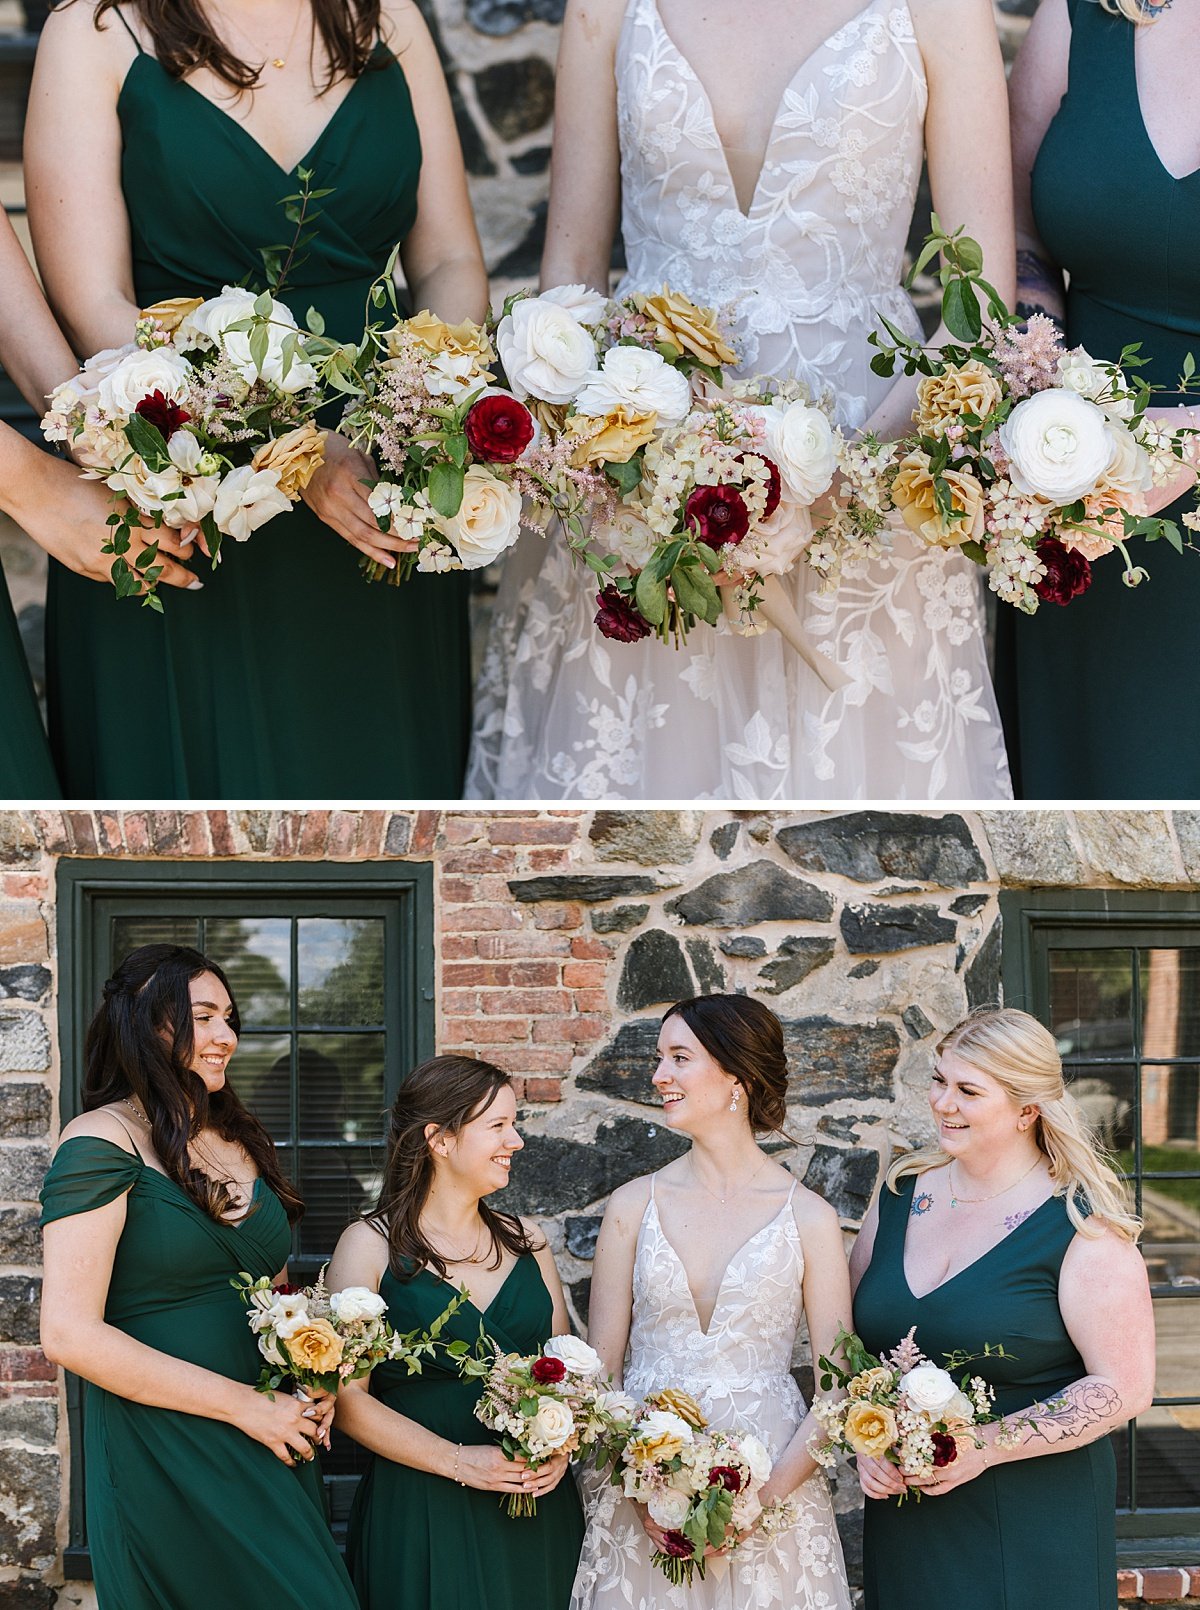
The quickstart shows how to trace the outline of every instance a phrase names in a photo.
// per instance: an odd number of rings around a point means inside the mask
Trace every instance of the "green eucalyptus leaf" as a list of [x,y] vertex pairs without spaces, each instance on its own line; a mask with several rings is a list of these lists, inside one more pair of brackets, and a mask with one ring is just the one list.
[[653,626],[659,626],[665,618],[667,600],[666,581],[655,576],[651,567],[647,566],[638,574],[634,595],[637,607],[645,619]]
[[159,473],[168,467],[170,463],[166,442],[160,430],[142,415],[134,413],[127,422],[124,433],[133,451],[143,459],[151,473]]
[[457,514],[461,506],[464,486],[464,473],[460,467],[453,464],[440,463],[434,465],[430,472],[428,493],[431,505],[443,517],[450,518]]

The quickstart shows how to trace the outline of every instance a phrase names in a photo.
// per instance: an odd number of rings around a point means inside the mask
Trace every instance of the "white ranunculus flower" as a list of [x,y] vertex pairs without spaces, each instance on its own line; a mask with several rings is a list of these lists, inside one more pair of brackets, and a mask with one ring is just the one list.
[[562,1447],[570,1438],[574,1428],[573,1416],[566,1405],[551,1397],[542,1397],[539,1402],[538,1410],[531,1423],[532,1434],[544,1445],[552,1450]]
[[298,328],[293,314],[282,302],[271,300],[268,350],[260,371],[250,354],[250,331],[229,332],[229,326],[251,318],[254,313],[255,293],[239,287],[226,286],[220,296],[209,299],[181,322],[175,338],[180,349],[221,347],[248,385],[260,377],[290,395],[317,383],[316,370],[302,360],[294,361],[285,377],[283,373],[283,347],[288,336]]
[[552,1337],[545,1345],[543,1352],[547,1356],[559,1359],[566,1367],[570,1374],[584,1377],[599,1374],[603,1367],[602,1361],[596,1351],[580,1338],[567,1334],[561,1334]]
[[511,484],[498,478],[481,466],[471,466],[465,473],[462,503],[457,514],[449,518],[437,517],[437,525],[458,554],[464,569],[477,569],[488,565],[516,541],[520,531],[521,495]]
[[157,390],[176,403],[182,398],[192,372],[191,366],[181,354],[170,348],[159,348],[152,351],[135,350],[123,358],[99,380],[97,391],[99,404],[107,415],[127,418],[135,412],[138,403]]
[[686,1519],[690,1508],[690,1500],[685,1493],[672,1489],[652,1494],[647,1506],[650,1517],[665,1530],[678,1529]]
[[495,345],[513,394],[523,401],[529,395],[551,403],[563,404],[572,400],[594,366],[596,354],[593,339],[570,311],[541,296],[519,300],[497,326]]
[[279,473],[275,470],[256,471],[248,464],[233,470],[222,482],[217,494],[213,511],[216,524],[221,532],[239,542],[247,540],[253,532],[278,514],[291,509],[291,501],[279,490]]
[[329,1300],[332,1314],[338,1319],[347,1323],[380,1318],[386,1312],[387,1302],[376,1292],[361,1286],[352,1286],[331,1295]]
[[739,1438],[739,1446],[742,1456],[749,1467],[754,1482],[760,1485],[767,1480],[771,1473],[772,1463],[769,1452],[761,1440],[751,1434]]
[[575,399],[577,412],[592,417],[602,417],[622,406],[637,413],[656,412],[660,425],[677,425],[687,414],[691,405],[691,390],[686,377],[670,365],[656,352],[637,346],[615,346],[607,352],[599,368],[591,371]]
[[677,1439],[687,1446],[691,1445],[695,1439],[693,1428],[680,1416],[670,1411],[662,1410],[650,1410],[637,1420],[636,1435],[638,1441],[649,1442],[660,1436],[666,1435]]
[[1050,388],[1019,402],[999,431],[1001,443],[1011,462],[1011,481],[1018,492],[1043,498],[1054,505],[1065,506],[1094,492],[1114,454],[1113,431],[1101,407],[1066,388]]
[[969,1399],[960,1389],[941,1412],[944,1419],[951,1420],[959,1420],[969,1422],[973,1422],[975,1418],[975,1407]]
[[783,402],[778,400],[767,406],[754,408],[753,412],[763,419],[765,430],[764,450],[780,471],[783,485],[794,501],[807,507],[830,488],[837,462],[837,450],[832,425],[823,410],[801,401]]
[[593,326],[603,322],[608,312],[609,303],[606,297],[581,284],[571,284],[556,287],[541,293],[540,300],[563,308],[581,324]]
[[930,1363],[918,1366],[900,1377],[899,1388],[914,1408],[936,1417],[940,1416],[955,1399],[958,1394],[958,1387],[947,1371]]
[[591,537],[594,551],[599,555],[615,554],[633,570],[640,570],[648,563],[659,538],[637,512],[627,505],[619,507],[616,521],[611,524],[597,522],[592,528]]

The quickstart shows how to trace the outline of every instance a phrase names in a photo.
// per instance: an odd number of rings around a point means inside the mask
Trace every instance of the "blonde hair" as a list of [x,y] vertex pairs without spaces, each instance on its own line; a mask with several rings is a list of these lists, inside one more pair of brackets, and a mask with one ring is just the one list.
[[1135,24],[1147,24],[1155,20],[1154,15],[1147,11],[1142,0],[1100,0],[1101,7],[1111,14],[1123,16]]
[[[1064,1086],[1061,1060],[1053,1036],[1035,1017],[1013,1008],[987,1008],[975,1012],[951,1030],[936,1045],[938,1057],[950,1051],[970,1066],[994,1079],[1018,1105],[1036,1104],[1040,1112],[1033,1132],[1038,1146],[1048,1159],[1056,1194],[1065,1196],[1068,1215],[1075,1228],[1086,1235],[1099,1235],[1105,1225],[1129,1241],[1137,1241],[1142,1225],[1134,1213],[1129,1189],[1091,1132],[1078,1102]],[[949,1163],[951,1157],[937,1145],[902,1155],[888,1170],[887,1185],[895,1192],[901,1179]]]

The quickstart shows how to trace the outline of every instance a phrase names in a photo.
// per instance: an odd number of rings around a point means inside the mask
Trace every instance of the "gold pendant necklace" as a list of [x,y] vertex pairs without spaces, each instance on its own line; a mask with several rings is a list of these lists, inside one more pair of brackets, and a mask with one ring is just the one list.
[[1026,1171],[1016,1180],[1009,1185],[982,1198],[964,1198],[954,1194],[952,1174],[952,1163],[948,1172],[948,1179],[951,1189],[951,1198],[950,1205],[952,1209],[964,1205],[974,1205],[990,1201],[1013,1190],[1028,1177],[1041,1162],[1043,1158],[1039,1155]]

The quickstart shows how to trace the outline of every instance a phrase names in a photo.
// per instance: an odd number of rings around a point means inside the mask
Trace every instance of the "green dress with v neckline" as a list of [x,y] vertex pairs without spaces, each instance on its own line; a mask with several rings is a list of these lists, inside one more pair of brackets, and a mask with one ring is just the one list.
[[[1116,1610],[1115,1459],[1110,1438],[1095,1443],[998,1466],[938,1498],[865,1501],[863,1539],[866,1610]],[[1003,1344],[1007,1356],[977,1359],[969,1368],[996,1388],[995,1410],[1006,1415],[1045,1400],[1088,1372],[1064,1325],[1057,1298],[1061,1263],[1076,1233],[1062,1197],[1051,1197],[984,1255],[920,1298],[913,1293],[904,1270],[904,1248],[917,1177],[909,1176],[894,1194],[886,1186],[880,1191],[878,1229],[872,1255],[854,1298],[854,1329],[876,1356],[893,1349],[914,1325],[916,1343],[935,1364],[955,1349],[981,1354],[985,1344]]]
[[[84,1464],[87,1532],[99,1610],[261,1610],[265,1595],[274,1610],[354,1610],[355,1597],[324,1516],[319,1469],[315,1462],[291,1469],[233,1424],[139,1403],[91,1384],[85,1395]],[[97,1137],[81,1136],[62,1142],[41,1187],[42,1224],[100,1208],[124,1193],[127,1217],[115,1253],[105,1312],[106,1322],[155,1350],[253,1386],[263,1362],[247,1322],[245,1306],[229,1282],[241,1271],[274,1277],[286,1263],[292,1238],[280,1199],[259,1181],[248,1213],[236,1222],[219,1222],[206,1215],[174,1181],[119,1145]]]
[[[375,1455],[356,1493],[349,1526],[347,1560],[363,1610],[567,1610],[583,1537],[582,1509],[569,1472],[552,1492],[538,1500],[535,1517],[511,1519],[506,1515],[506,1495],[469,1488]],[[400,1365],[383,1363],[371,1374],[370,1391],[389,1407],[454,1442],[471,1446],[495,1439],[473,1415],[482,1382],[462,1379],[454,1369],[426,1362],[420,1376],[410,1376]],[[533,1254],[522,1254],[484,1311],[468,1301],[448,1322],[442,1337],[475,1345],[481,1326],[507,1352],[535,1353],[551,1336],[554,1306]],[[379,1284],[391,1324],[400,1332],[427,1328],[445,1309],[454,1289],[425,1269],[401,1280],[388,1269]]]
[[[469,729],[470,681],[466,575],[416,575],[399,588],[363,581],[356,552],[302,504],[237,544],[229,542],[216,572],[198,556],[199,593],[163,589],[164,617],[54,566],[47,600],[47,671],[51,743],[68,797],[191,799],[450,798],[460,795]],[[229,113],[141,51],[130,66],[117,103],[122,132],[121,183],[129,218],[135,295],[141,307],[168,295],[216,295],[226,283],[263,284],[261,249],[292,238],[280,203],[298,184]],[[281,294],[302,324],[310,305],[323,316],[328,335],[357,340],[364,326],[368,288],[415,220],[422,150],[407,83],[399,62],[380,44],[370,66],[353,84],[302,161],[324,189],[314,235]],[[322,423],[335,425],[340,405]]]

